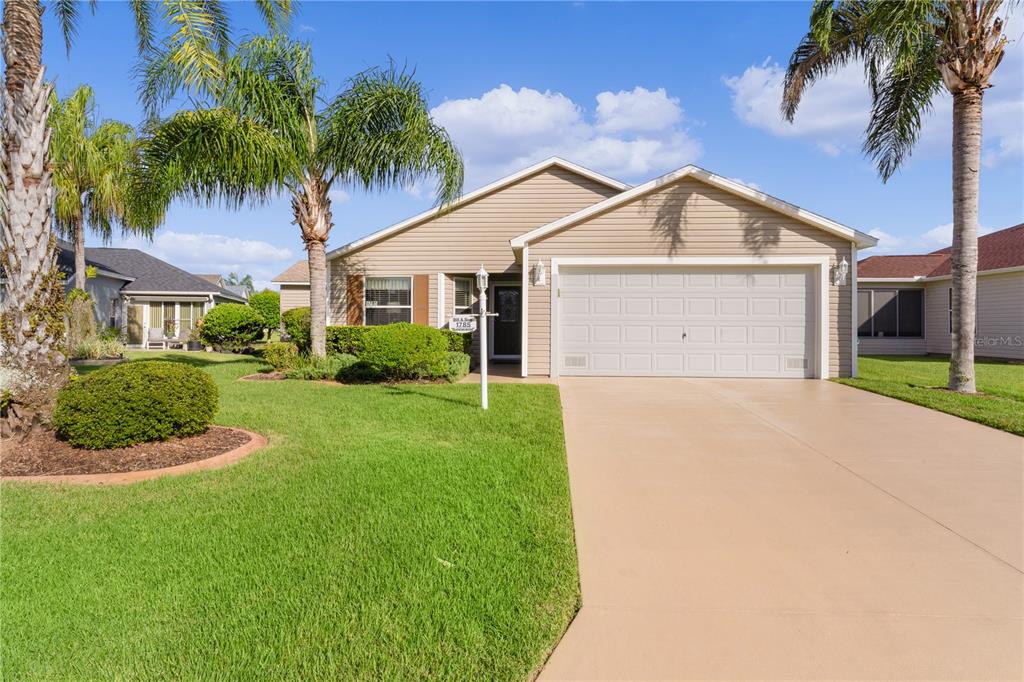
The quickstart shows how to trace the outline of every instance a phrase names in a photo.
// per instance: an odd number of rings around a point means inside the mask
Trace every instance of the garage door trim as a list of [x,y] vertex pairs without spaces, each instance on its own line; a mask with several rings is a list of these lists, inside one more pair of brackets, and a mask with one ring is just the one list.
[[816,326],[815,378],[827,379],[829,372],[829,282],[830,258],[826,256],[785,256],[741,257],[552,257],[551,262],[551,300],[550,337],[551,377],[558,378],[560,370],[560,350],[558,332],[560,322],[559,299],[559,267],[592,266],[613,268],[617,266],[781,266],[802,266],[814,269],[817,283],[814,293],[817,305]]

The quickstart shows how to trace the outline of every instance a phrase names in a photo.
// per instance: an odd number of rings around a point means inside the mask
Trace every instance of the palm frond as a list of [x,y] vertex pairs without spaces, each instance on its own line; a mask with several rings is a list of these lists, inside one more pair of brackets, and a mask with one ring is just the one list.
[[804,93],[813,83],[832,74],[853,61],[864,60],[867,66],[869,80],[873,79],[872,71],[876,69],[879,58],[879,46],[864,26],[864,18],[869,9],[869,0],[855,0],[840,3],[834,7],[831,2],[819,1],[814,5],[811,30],[806,34],[791,56],[784,82],[781,111],[786,121],[793,121]]
[[276,33],[287,26],[293,11],[295,3],[290,0],[256,0],[256,5],[264,20],[264,22],[272,32]]
[[909,156],[920,134],[922,117],[931,110],[933,98],[942,90],[942,78],[937,65],[937,46],[924,46],[913,63],[901,62],[902,66],[897,69],[894,63],[879,83],[863,145],[864,152],[873,159],[883,180],[888,180]]
[[137,221],[148,224],[160,221],[171,199],[177,197],[205,204],[219,203],[231,208],[264,202],[286,188],[287,180],[295,175],[295,163],[290,149],[273,131],[224,109],[202,109],[179,113],[149,128],[142,144],[139,169],[134,181],[134,192],[148,199],[132,208]]
[[154,10],[152,0],[130,0],[130,6],[135,22],[138,48],[139,54],[144,54],[154,48]]
[[433,176],[437,180],[436,196],[439,204],[446,205],[461,195],[464,169],[462,158],[447,132],[431,120],[427,102],[421,86],[410,73],[392,67],[388,69],[374,69],[358,74],[321,115],[319,121],[320,136],[319,163],[331,181],[337,178],[356,184],[368,190],[382,190],[409,185],[423,177]]

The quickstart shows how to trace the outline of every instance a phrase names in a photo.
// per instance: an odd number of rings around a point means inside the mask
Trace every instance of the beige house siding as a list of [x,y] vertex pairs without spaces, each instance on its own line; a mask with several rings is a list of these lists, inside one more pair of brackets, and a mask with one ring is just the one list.
[[[865,337],[858,338],[858,355],[923,355],[927,353],[927,327],[930,317],[928,307],[928,291],[924,292],[924,317],[922,326],[923,334],[921,338]],[[858,291],[873,289],[891,290],[896,289],[924,289],[924,285],[920,284],[876,283],[866,283],[861,280],[858,284]]]
[[[976,356],[1024,360],[1024,272],[987,275],[981,272],[978,279],[977,334]],[[951,280],[942,280],[926,284],[926,349],[927,353],[950,354],[952,338],[949,332],[949,290],[952,285]]]
[[[377,275],[406,275],[429,274],[431,278],[429,307],[431,324],[437,325],[437,273],[473,274],[483,265],[494,275],[520,272],[508,240],[523,233],[551,222],[616,194],[617,190],[559,167],[551,167],[461,206],[442,216],[432,218],[352,253],[332,259],[329,264],[329,323],[342,324],[344,320],[345,277],[350,273]],[[449,310],[454,293],[446,297],[445,304]]]
[[[528,254],[531,268],[541,259],[549,270],[551,257],[707,256],[827,256],[833,264],[844,258],[851,262],[854,257],[851,242],[696,180],[684,178],[637,199],[592,217],[529,245]],[[852,279],[844,287],[829,286],[829,376],[849,376],[852,370]],[[534,375],[550,374],[551,313],[550,277],[546,286],[529,286],[528,299],[528,373]]]
[[280,284],[280,308],[282,313],[295,308],[302,307],[307,307],[310,305],[309,284],[294,285],[286,284]]

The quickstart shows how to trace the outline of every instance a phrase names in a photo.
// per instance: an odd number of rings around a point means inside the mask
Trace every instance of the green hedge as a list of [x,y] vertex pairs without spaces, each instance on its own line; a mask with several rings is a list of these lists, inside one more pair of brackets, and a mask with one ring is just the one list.
[[72,382],[59,393],[51,422],[57,433],[76,447],[91,449],[113,448],[201,433],[207,429],[217,408],[218,390],[212,378],[200,369],[182,363],[163,361],[140,361],[120,364],[92,372]]
[[407,323],[397,323],[384,326],[373,327],[363,336],[363,348],[358,358],[390,380],[444,377],[448,369],[448,340],[441,331],[433,327]]
[[288,310],[282,316],[282,321],[285,331],[290,337],[291,341],[297,345],[301,353],[309,352],[310,344],[311,311],[308,306]]
[[349,354],[358,356],[363,350],[365,336],[374,327],[360,326],[327,326],[326,331],[326,348],[328,353],[334,353]]
[[466,353],[455,351],[451,351],[447,352],[448,369],[445,376],[452,383],[457,382],[468,374],[470,370],[470,356]]
[[274,343],[268,343],[263,349],[261,354],[264,361],[271,365],[275,370],[282,371],[297,367],[302,361],[297,345],[289,342],[278,342]]
[[248,302],[249,306],[255,309],[262,316],[264,327],[269,330],[276,329],[280,324],[280,296],[278,292],[272,290],[267,289],[253,294],[249,297]]
[[443,328],[442,332],[447,338],[449,351],[469,354],[473,336],[472,334],[462,334]]
[[200,339],[207,345],[235,351],[244,348],[261,337],[263,333],[263,316],[257,311],[245,304],[216,304],[202,319]]
[[305,358],[293,368],[284,373],[288,379],[314,380],[341,380],[345,371],[352,366],[358,363],[358,359],[354,356],[349,354],[331,354],[322,358]]

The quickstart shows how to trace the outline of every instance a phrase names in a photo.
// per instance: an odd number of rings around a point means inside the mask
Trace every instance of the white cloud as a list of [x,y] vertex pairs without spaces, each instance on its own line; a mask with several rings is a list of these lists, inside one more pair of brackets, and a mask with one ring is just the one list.
[[669,97],[665,89],[660,88],[652,92],[638,85],[631,91],[621,91],[617,93],[606,91],[598,94],[596,113],[598,130],[604,133],[614,133],[626,131],[661,131],[672,127],[682,120],[682,109],[677,98]]
[[192,273],[209,273],[226,274],[232,272],[253,275],[257,290],[270,285],[270,280],[292,263],[295,258],[292,250],[276,246],[266,241],[245,239],[223,235],[204,233],[187,233],[168,230],[157,233],[152,242],[140,237],[124,238],[115,242],[113,246],[138,249]]
[[333,189],[328,192],[328,196],[332,203],[333,204],[343,204],[349,201],[351,197],[347,191],[340,189]]
[[[770,58],[758,65],[750,65],[742,74],[725,77],[723,82],[731,92],[734,113],[743,123],[776,136],[806,139],[827,155],[834,156],[844,153],[860,154],[862,136],[870,115],[870,96],[861,64],[852,63],[813,85],[805,92],[793,123],[786,122],[779,113],[785,69]],[[1006,33],[1013,40],[1007,47],[1004,59],[993,76],[993,87],[985,94],[983,161],[989,168],[1020,157],[1024,152],[1024,44],[1020,32],[1008,26]],[[951,96],[943,89],[934,101],[934,108],[923,118],[921,136],[914,151],[948,153],[951,137]]]
[[[920,233],[908,235],[895,235],[879,228],[869,230],[869,234],[879,239],[878,245],[867,251],[865,255],[901,254],[905,255],[924,254],[950,246],[952,241],[953,222],[942,224]],[[993,232],[994,228],[979,225],[979,236]]]
[[312,32],[316,32],[316,28],[308,24],[300,24],[298,27],[299,32],[306,33]]
[[728,178],[732,181],[746,186],[752,189],[760,191],[761,188],[759,184],[752,182],[748,182],[740,178],[732,177],[734,178]]
[[580,106],[562,93],[524,88],[517,90],[503,84],[477,97],[446,101],[431,110],[435,120],[449,131],[464,154],[467,168],[467,187],[477,186],[547,157],[558,155],[613,176],[631,179],[647,179],[652,175],[679,167],[698,158],[702,152],[701,144],[689,136],[681,125],[683,114],[678,102],[662,89],[651,91],[641,88],[616,93],[604,92],[597,95],[595,113],[591,116]]

